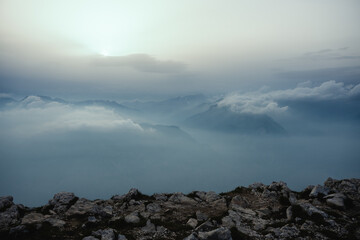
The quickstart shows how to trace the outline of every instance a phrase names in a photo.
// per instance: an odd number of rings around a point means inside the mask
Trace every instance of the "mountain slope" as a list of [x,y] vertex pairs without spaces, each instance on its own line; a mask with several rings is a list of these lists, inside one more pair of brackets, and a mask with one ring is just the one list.
[[231,133],[254,134],[283,134],[286,132],[284,128],[270,117],[264,114],[252,114],[236,113],[225,107],[218,107],[217,105],[213,105],[206,111],[192,116],[185,121],[185,125],[191,127],[204,129],[225,132]]

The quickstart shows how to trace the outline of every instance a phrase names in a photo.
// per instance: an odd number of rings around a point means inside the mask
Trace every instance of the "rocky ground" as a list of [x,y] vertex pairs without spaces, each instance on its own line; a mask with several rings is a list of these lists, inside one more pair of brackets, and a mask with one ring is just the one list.
[[335,180],[330,178],[323,185],[309,186],[301,192],[295,192],[289,189],[285,182],[275,182],[267,186],[258,182],[247,187],[239,187],[230,192],[219,194],[212,192],[206,192],[196,191],[186,195],[182,193],[145,195],[141,194],[137,189],[132,189],[126,194],[121,196],[117,195],[108,200],[90,200],[76,197],[73,193],[63,192],[54,195],[47,205],[36,208],[29,208],[19,204],[14,204],[12,196],[0,197],[0,239],[76,239],[91,240],[100,239],[104,240],[145,239],[184,239],[188,240],[221,239],[350,239],[360,239],[360,179]]

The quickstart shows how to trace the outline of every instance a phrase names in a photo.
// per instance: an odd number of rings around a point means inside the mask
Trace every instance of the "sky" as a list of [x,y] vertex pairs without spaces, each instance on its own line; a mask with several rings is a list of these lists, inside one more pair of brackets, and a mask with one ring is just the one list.
[[358,27],[360,6],[359,1],[354,0],[338,1],[334,0],[302,1],[288,0],[270,1],[264,0],[248,1],[230,0],[225,2],[218,0],[176,1],[152,0],[148,1],[82,0],[26,0],[0,0],[0,90],[4,93],[13,93],[21,95],[44,94],[72,98],[85,98],[91,96],[116,99],[143,97],[153,98],[192,93],[224,93],[235,90],[254,90],[265,85],[275,88],[284,88],[295,87],[299,82],[336,80],[348,83],[359,81],[360,71],[360,31]]
[[299,191],[310,184],[320,184],[330,177],[337,179],[359,177],[360,133],[360,0],[181,0],[0,0],[0,195],[13,195],[16,202],[36,206],[46,203],[56,192],[70,191],[87,198],[108,198],[115,194],[122,194],[135,187],[147,194],[158,192],[189,192],[197,190],[224,192],[256,182],[286,181],[293,190]]

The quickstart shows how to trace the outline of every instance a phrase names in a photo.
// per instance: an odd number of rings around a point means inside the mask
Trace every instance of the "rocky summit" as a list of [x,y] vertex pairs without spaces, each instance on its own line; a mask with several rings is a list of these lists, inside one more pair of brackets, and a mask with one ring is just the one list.
[[45,206],[34,208],[26,207],[20,204],[14,204],[11,196],[0,197],[0,239],[76,239],[89,240],[174,239],[197,240],[262,239],[360,239],[360,179],[353,179],[335,180],[330,178],[325,181],[324,185],[309,186],[300,192],[291,191],[284,182],[274,182],[269,185],[255,183],[247,187],[239,187],[230,192],[218,194],[211,192],[194,191],[189,194],[180,193],[145,195],[133,188],[125,195],[116,195],[108,200],[90,200],[77,197],[74,193],[64,192],[57,193]]

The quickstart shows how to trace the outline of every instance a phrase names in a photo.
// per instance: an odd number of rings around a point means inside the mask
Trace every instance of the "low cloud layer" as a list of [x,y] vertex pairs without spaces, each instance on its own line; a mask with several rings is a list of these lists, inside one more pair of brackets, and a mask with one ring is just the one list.
[[184,71],[186,67],[184,63],[173,61],[169,61],[171,60],[165,61],[159,60],[149,55],[145,54],[134,54],[126,56],[117,56],[99,57],[91,63],[96,66],[107,67],[130,67],[134,69],[142,72],[165,73],[179,73]]
[[144,131],[141,126],[130,119],[124,118],[120,116],[113,111],[102,107],[96,106],[77,107],[57,102],[47,102],[36,96],[30,96],[25,99],[15,106],[6,110],[0,111],[0,124],[3,133],[9,133],[10,135],[29,136],[49,132],[60,131],[83,130],[96,130],[107,131],[111,130],[132,131],[140,132]]
[[354,85],[346,85],[342,82],[337,82],[332,80],[332,81],[323,82],[321,85],[313,87],[311,81],[300,84],[295,88],[275,91],[266,91],[262,90],[255,92],[246,93],[242,94],[238,93],[234,93],[227,96],[221,101],[219,102],[219,106],[229,106],[234,111],[244,113],[253,113],[257,114],[266,113],[278,113],[285,112],[289,107],[280,105],[278,101],[289,100],[295,101],[299,100],[320,101],[332,100],[347,99],[358,97],[360,94],[360,84]]

